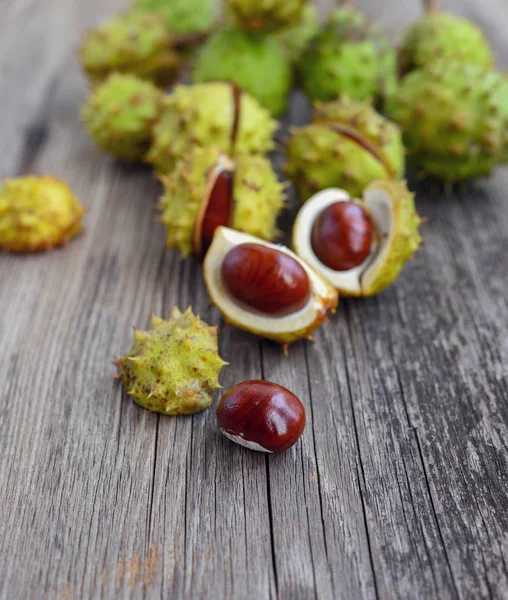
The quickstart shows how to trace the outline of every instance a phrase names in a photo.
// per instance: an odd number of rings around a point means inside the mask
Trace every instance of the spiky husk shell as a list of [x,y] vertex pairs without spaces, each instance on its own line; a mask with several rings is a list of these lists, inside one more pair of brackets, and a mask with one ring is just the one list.
[[[171,175],[163,178],[164,194],[161,199],[162,221],[167,229],[167,246],[179,249],[185,257],[192,253],[192,239],[199,211],[207,190],[207,175],[217,163],[221,155],[221,151],[213,147],[206,148],[194,147],[177,164]],[[238,154],[234,161],[236,167],[233,188],[234,207],[230,225],[234,229],[268,240],[273,239],[278,233],[276,226],[277,217],[284,205],[284,185],[279,182],[268,160],[259,155],[246,155]]]
[[290,62],[279,41],[272,36],[229,29],[214,33],[202,47],[196,62],[193,75],[196,82],[216,81],[229,81],[235,83],[255,98],[276,117],[286,109],[292,82],[292,71]]
[[448,62],[437,64],[427,69],[414,71],[404,78],[397,94],[392,97],[387,105],[387,110],[392,119],[400,124],[403,132],[410,164],[424,173],[447,181],[459,181],[489,174],[496,165],[507,160],[508,140],[508,82],[500,73],[469,65]]
[[106,81],[94,89],[82,110],[82,117],[88,131],[100,148],[125,161],[135,161],[143,158],[150,145],[152,129],[160,114],[162,108],[163,96],[162,92],[150,82],[139,79],[133,75],[112,74]]
[[180,67],[180,57],[171,48],[173,40],[172,35],[162,15],[155,13],[146,13],[131,11],[117,16],[89,33],[80,49],[81,61],[84,69],[94,84],[102,81],[112,72],[129,73],[163,86],[171,84],[177,77]]
[[400,128],[376,111],[369,102],[358,102],[350,99],[346,94],[335,101],[327,103],[316,102],[313,120],[314,123],[326,123],[338,125],[342,131],[352,136],[362,145],[370,147],[372,153],[381,157],[383,162],[393,178],[399,178],[403,175],[405,166],[405,153]]
[[134,5],[135,9],[148,12],[157,11],[163,15],[172,32],[179,34],[191,34],[204,32],[211,27],[215,19],[215,4],[214,0],[135,0]]
[[419,230],[421,220],[415,209],[414,194],[409,191],[405,181],[378,181],[368,186],[366,190],[367,197],[372,190],[383,190],[390,196],[392,217],[392,232],[386,243],[386,247],[384,251],[386,258],[379,266],[363,288],[363,296],[371,296],[379,293],[391,285],[399,276],[406,262],[411,259],[419,248],[422,242]]
[[[177,86],[172,94],[165,99],[163,113],[153,132],[153,143],[146,159],[162,174],[170,173],[174,167],[177,160],[182,157],[192,145],[208,146],[213,145],[228,153],[231,152],[232,133],[235,119],[234,97],[231,84],[226,83],[204,83],[188,86]],[[271,150],[274,145],[272,137],[277,125],[267,110],[261,107],[258,102],[247,93],[242,93],[240,103],[240,116],[234,152],[243,153],[265,153]]]
[[50,176],[27,176],[5,181],[0,191],[0,249],[13,252],[35,252],[49,250],[57,246],[64,245],[81,231],[84,209],[65,182]]
[[491,67],[493,63],[493,53],[481,30],[472,22],[460,17],[444,12],[430,12],[408,30],[402,42],[399,54],[399,61],[401,72],[406,73],[414,69],[430,66],[440,60],[457,62],[474,65],[486,69]]
[[302,11],[300,20],[295,24],[280,31],[276,34],[292,64],[296,66],[313,39],[319,33],[320,24],[317,9],[314,4],[309,3],[305,5]]
[[383,94],[394,88],[397,79],[395,54],[390,45],[377,27],[369,26],[364,16],[356,10],[349,8],[342,8],[333,12],[331,16],[320,32],[314,39],[302,60],[300,77],[304,88],[311,100],[329,101],[344,93],[356,100],[362,101],[370,98],[383,99]]
[[119,376],[128,394],[142,407],[155,412],[168,415],[180,415],[191,414],[202,411],[210,406],[213,392],[219,387],[219,374],[225,363],[218,354],[217,327],[210,327],[194,315],[190,307],[183,314],[175,307],[168,321],[153,316],[149,331],[135,331],[133,347],[126,356],[117,357],[117,367]]
[[301,201],[305,201],[317,191],[331,187],[338,187],[344,189],[353,197],[359,197],[370,182],[382,179],[399,179],[404,171],[404,149],[399,128],[376,112],[369,103],[360,103],[343,96],[333,103],[317,104],[313,124],[295,130],[287,143],[287,156],[286,173],[293,182],[300,196]]
[[228,0],[228,5],[233,21],[239,28],[256,31],[270,31],[282,28],[297,23],[301,16],[302,9],[306,0]]
[[353,196],[361,195],[363,188],[371,181],[386,177],[386,171],[382,163],[362,148],[355,142],[335,131],[327,125],[319,124],[312,124],[295,130],[288,143],[286,151],[288,159],[286,166],[286,173],[297,189],[301,201],[304,202],[318,191],[330,187],[339,187],[346,190]]

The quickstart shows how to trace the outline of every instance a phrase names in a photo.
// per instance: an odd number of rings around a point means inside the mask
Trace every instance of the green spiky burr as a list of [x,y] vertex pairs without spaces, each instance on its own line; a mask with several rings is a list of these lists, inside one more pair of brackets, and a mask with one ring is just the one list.
[[150,145],[152,129],[162,111],[163,93],[150,82],[139,79],[135,76],[122,74],[112,74],[107,80],[93,90],[82,110],[82,117],[86,128],[99,147],[117,158],[130,162],[143,159]]
[[133,347],[127,355],[117,357],[118,377],[122,382],[127,392],[137,404],[149,410],[166,415],[187,415],[202,411],[210,406],[213,392],[219,388],[219,375],[223,366],[227,364],[219,357],[217,339],[217,327],[210,327],[195,316],[190,307],[183,314],[175,307],[168,321],[153,316],[150,328],[147,332],[135,330]]

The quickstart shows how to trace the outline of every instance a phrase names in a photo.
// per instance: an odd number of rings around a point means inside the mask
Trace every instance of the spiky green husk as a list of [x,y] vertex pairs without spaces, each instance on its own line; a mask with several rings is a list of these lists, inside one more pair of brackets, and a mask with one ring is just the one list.
[[390,121],[376,111],[369,102],[357,102],[344,95],[337,100],[327,103],[316,103],[313,121],[315,123],[326,123],[338,125],[341,130],[352,135],[360,143],[371,147],[371,152],[381,158],[392,178],[399,178],[403,176],[405,165],[405,153],[400,128],[394,123]]
[[[146,160],[151,163],[159,173],[166,174],[171,173],[177,160],[182,157],[192,145],[208,146],[213,145],[227,153],[231,152],[231,141],[234,122],[234,103],[232,87],[229,83],[203,83],[190,86],[177,86],[173,94],[165,99],[163,113],[153,132],[153,143]],[[241,97],[240,119],[234,152],[243,153],[265,153],[271,150],[274,145],[272,137],[277,125],[267,110],[261,107],[257,101],[248,94],[243,93]]]
[[211,28],[215,19],[215,4],[214,0],[135,0],[134,6],[137,10],[150,12],[157,11],[163,15],[172,32],[179,34],[191,34],[203,32]]
[[309,3],[305,5],[302,11],[300,20],[296,24],[281,30],[276,34],[292,64],[296,66],[313,39],[318,34],[320,26],[318,14],[317,10],[314,4]]
[[369,182],[387,177],[387,173],[382,163],[367,152],[356,143],[325,125],[317,124],[312,124],[295,131],[289,141],[287,147],[287,158],[286,173],[297,189],[301,201],[305,202],[317,191],[331,187],[339,187],[346,190],[353,196],[359,196]]
[[135,10],[117,16],[88,34],[80,50],[82,65],[93,84],[103,81],[111,72],[129,73],[163,86],[171,84],[177,77],[180,67],[179,55],[171,49],[173,38],[164,18],[159,13],[142,13]]
[[289,26],[297,23],[300,19],[305,0],[228,0],[228,5],[233,21],[239,28],[254,31],[271,31]]
[[400,124],[403,132],[410,164],[424,173],[447,181],[459,181],[489,174],[495,166],[507,160],[508,148],[508,81],[497,71],[486,71],[481,67],[447,62],[437,64],[427,69],[414,71],[404,78],[397,94],[392,97],[387,105],[387,110],[392,119]]
[[216,81],[230,81],[235,83],[255,98],[276,117],[286,109],[292,82],[292,71],[290,62],[279,41],[272,36],[229,29],[215,33],[203,46],[197,59],[193,74],[196,82]]
[[313,100],[329,101],[344,93],[356,100],[362,101],[370,98],[383,99],[383,94],[394,87],[397,78],[395,54],[390,45],[377,27],[369,26],[364,16],[356,10],[349,8],[342,8],[334,11],[303,57],[300,76],[307,95]]
[[370,296],[381,292],[394,282],[398,277],[406,262],[411,259],[419,248],[422,241],[419,230],[421,220],[415,209],[414,196],[408,189],[405,181],[384,181],[371,184],[367,189],[367,193],[371,190],[383,190],[390,196],[392,217],[392,232],[386,243],[387,245],[383,252],[385,259],[370,278],[367,285],[363,287],[363,296]]
[[65,182],[50,176],[28,176],[6,180],[0,190],[0,249],[13,252],[35,252],[48,250],[66,243],[80,232],[84,209]]
[[[179,161],[171,175],[163,178],[164,194],[161,199],[162,221],[167,229],[167,247],[178,248],[185,257],[192,253],[192,239],[200,208],[204,200],[207,189],[207,175],[217,163],[221,155],[221,151],[213,147],[204,148],[194,147],[186,156]],[[278,180],[268,160],[259,155],[238,155],[234,162],[236,166],[233,191],[233,210],[230,227],[270,241],[277,235],[276,219],[284,204],[284,187]]]
[[402,42],[399,54],[399,60],[400,68],[403,73],[416,69],[431,66],[438,60],[453,61],[477,66],[486,69],[491,67],[493,63],[493,53],[481,30],[472,22],[460,17],[444,12],[430,12],[408,30]]
[[404,149],[399,128],[376,112],[369,103],[358,103],[343,96],[333,103],[317,104],[313,124],[295,130],[288,142],[286,172],[295,185],[302,201],[305,201],[317,191],[331,187],[339,187],[345,189],[353,197],[359,197],[369,182],[381,179],[399,179],[404,171]]
[[162,107],[163,95],[161,91],[150,82],[139,79],[133,75],[112,74],[104,83],[94,89],[82,110],[82,117],[88,131],[100,148],[125,161],[135,161],[143,158],[150,145],[152,129],[160,114]]
[[153,316],[149,331],[135,331],[134,344],[127,356],[117,357],[118,374],[128,394],[142,407],[155,412],[168,415],[180,415],[191,414],[202,411],[210,406],[213,392],[219,388],[219,374],[225,363],[218,354],[217,327],[210,327],[194,315],[190,307],[183,314],[175,307],[168,321]]

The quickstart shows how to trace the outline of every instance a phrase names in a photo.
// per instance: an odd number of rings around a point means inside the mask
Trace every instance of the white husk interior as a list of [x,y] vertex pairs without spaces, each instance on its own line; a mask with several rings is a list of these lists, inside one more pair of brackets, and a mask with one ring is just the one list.
[[[204,270],[208,289],[212,302],[218,307],[228,320],[244,323],[251,329],[260,335],[267,334],[296,332],[306,328],[314,323],[317,314],[322,312],[324,302],[328,301],[333,290],[302,261],[292,252],[284,246],[264,242],[255,237],[221,226],[217,230],[204,262]],[[221,267],[224,257],[233,247],[245,243],[261,243],[268,247],[276,249],[291,256],[300,263],[307,273],[311,286],[311,297],[307,305],[297,312],[283,317],[272,317],[254,313],[239,306],[224,286],[221,275]]]
[[235,435],[228,433],[225,429],[221,428],[221,431],[228,439],[251,450],[269,453],[273,453],[273,452],[264,448],[260,445],[255,442],[247,440],[241,435]]
[[377,241],[373,243],[370,254],[362,264],[347,271],[336,271],[323,264],[314,253],[312,246],[312,230],[315,220],[321,212],[329,206],[337,202],[344,202],[353,200],[346,191],[338,188],[331,188],[317,193],[306,202],[300,210],[295,222],[293,235],[295,252],[320,275],[326,279],[335,287],[343,293],[357,295],[361,294],[366,281],[372,279],[378,270],[379,265],[384,263],[386,252],[388,251],[387,244],[391,229],[391,222],[390,197],[382,190],[370,190],[365,199],[365,205],[374,223],[378,237]]

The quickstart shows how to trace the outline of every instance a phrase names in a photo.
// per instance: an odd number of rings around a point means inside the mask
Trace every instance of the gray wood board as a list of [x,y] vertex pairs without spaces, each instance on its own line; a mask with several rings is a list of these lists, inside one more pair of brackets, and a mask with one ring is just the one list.
[[[507,446],[508,442],[507,169],[500,169],[492,178],[447,191],[415,182],[418,210],[430,219],[424,230],[426,244],[392,289],[369,300],[343,300],[337,314],[316,335],[316,343],[295,343],[286,359],[277,346],[223,325],[219,313],[209,306],[200,265],[164,248],[164,230],[153,218],[159,187],[146,168],[124,168],[98,152],[84,132],[77,113],[86,91],[74,52],[85,28],[125,6],[120,0],[0,0],[0,176],[29,172],[52,173],[67,180],[88,208],[85,233],[63,250],[40,256],[0,256],[0,598],[252,598],[323,599],[508,598],[508,494]],[[133,325],[147,327],[151,311],[167,317],[175,304],[184,309],[191,303],[207,322],[220,325],[220,352],[231,364],[221,376],[225,388],[245,379],[262,377],[290,387],[307,406],[308,425],[302,442],[286,453],[269,457],[236,447],[218,434],[213,409],[188,418],[162,418],[137,408],[113,379],[112,355],[129,349]],[[507,19],[504,0],[456,0],[445,5],[480,22],[499,52],[501,67],[508,65]],[[395,34],[419,14],[418,2],[364,2],[357,4],[386,22]],[[301,94],[295,93],[286,123],[304,123],[310,112]],[[282,220],[288,231],[294,210]]]

